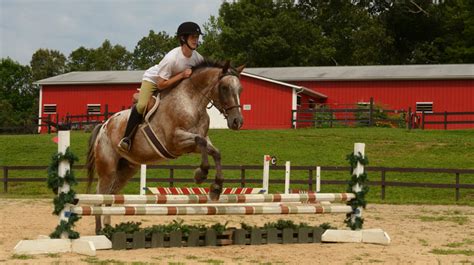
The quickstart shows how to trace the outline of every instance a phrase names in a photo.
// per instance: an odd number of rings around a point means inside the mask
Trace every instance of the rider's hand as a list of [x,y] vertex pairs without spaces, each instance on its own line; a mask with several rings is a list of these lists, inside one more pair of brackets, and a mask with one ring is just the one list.
[[188,78],[190,75],[191,77],[192,71],[192,69],[187,69],[183,71],[182,74],[181,73],[183,79]]

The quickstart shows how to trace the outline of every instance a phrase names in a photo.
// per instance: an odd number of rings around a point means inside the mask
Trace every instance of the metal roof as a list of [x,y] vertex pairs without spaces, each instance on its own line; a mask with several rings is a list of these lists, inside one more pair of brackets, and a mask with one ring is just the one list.
[[282,67],[260,68],[246,68],[245,71],[252,74],[283,81],[330,81],[384,80],[410,80],[451,79],[474,79],[474,64],[453,64],[451,65],[388,65],[366,66],[336,66],[314,67]]
[[[35,82],[35,84],[44,85],[65,85],[76,84],[74,85],[83,84],[120,84],[141,83],[142,77],[144,72],[142,69],[138,71],[94,71],[72,72],[41,80]],[[327,96],[304,87],[291,84],[267,78],[243,72],[242,75],[274,83],[291,88],[295,88],[299,92],[309,95],[322,98],[327,98]]]
[[[340,66],[318,67],[282,67],[260,68],[247,68],[243,72],[254,77],[258,77],[274,81],[322,81],[329,80],[338,81],[361,80],[412,80],[447,79],[474,79],[474,64],[455,64],[451,65],[400,65],[378,66]],[[132,83],[140,83],[144,72],[142,69],[137,71],[96,71],[72,72],[45,79],[39,80],[34,84],[45,85],[84,84],[109,84]],[[295,86],[286,82],[281,85],[290,86]]]
[[54,85],[77,84],[118,84],[137,83],[141,83],[142,78],[144,71],[140,70],[138,71],[85,71],[71,72],[64,74],[40,80],[34,83],[41,85]]

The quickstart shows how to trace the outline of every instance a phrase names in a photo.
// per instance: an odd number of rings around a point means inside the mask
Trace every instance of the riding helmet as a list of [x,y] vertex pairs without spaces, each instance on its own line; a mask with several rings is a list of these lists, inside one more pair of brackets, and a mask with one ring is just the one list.
[[201,29],[200,29],[199,25],[193,22],[184,22],[178,27],[177,34],[179,36],[187,35],[196,34],[202,35]]

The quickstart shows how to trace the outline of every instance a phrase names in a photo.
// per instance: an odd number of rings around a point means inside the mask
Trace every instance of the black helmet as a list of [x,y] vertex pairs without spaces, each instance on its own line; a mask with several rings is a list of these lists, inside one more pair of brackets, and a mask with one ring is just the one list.
[[193,22],[184,22],[178,27],[177,34],[178,38],[180,36],[186,35],[197,34],[202,35],[201,29],[200,29],[199,25]]

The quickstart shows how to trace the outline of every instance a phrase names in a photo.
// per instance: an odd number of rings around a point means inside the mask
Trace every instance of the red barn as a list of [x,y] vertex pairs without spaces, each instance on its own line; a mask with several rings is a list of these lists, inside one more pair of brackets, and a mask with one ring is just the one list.
[[[131,106],[132,96],[140,85],[143,71],[91,71],[89,72],[73,72],[41,80],[35,83],[40,85],[39,116],[44,117],[48,116],[55,120],[64,121],[67,115],[75,115],[96,114],[107,112],[116,112]],[[241,76],[241,83],[244,88],[241,98],[242,111],[244,116],[244,124],[243,129],[267,129],[292,128],[292,109],[297,109],[297,95],[314,100],[326,99],[325,95],[303,87],[243,72]],[[209,111],[211,119],[211,128],[227,128],[224,117],[214,108]]]
[[[328,96],[322,102],[335,108],[349,104],[368,103],[372,97],[375,103],[390,109],[411,109],[418,112],[474,112],[474,64],[460,64],[456,65],[408,65],[386,66],[344,66],[322,67],[292,67],[270,68],[254,68],[246,69],[247,72],[303,86]],[[474,128],[474,115],[470,114],[469,118],[465,116],[450,117],[449,120],[470,120],[472,124],[457,124],[449,125],[449,129],[466,128]],[[429,128],[442,129],[442,124],[425,126]],[[432,118],[439,120],[443,119],[442,115]]]
[[[244,118],[244,129],[271,129],[299,127],[292,122],[292,109],[313,108],[316,103],[324,103],[334,107],[348,104],[367,102],[373,97],[375,103],[391,109],[407,109],[437,112],[445,111],[454,112],[474,111],[474,64],[469,64],[459,65],[413,65],[391,66],[350,66],[316,67],[246,68],[240,80],[244,88],[241,98]],[[73,72],[38,81],[37,84],[41,85],[39,113],[41,117],[51,114],[62,120],[67,114],[76,115],[91,113],[103,113],[108,105],[108,112],[115,112],[130,107],[132,95],[140,85],[143,71],[102,71],[98,72]],[[221,115],[211,110],[211,128],[226,128]],[[473,128],[473,124],[450,125],[450,128]],[[431,128],[441,128],[442,125],[431,125]],[[305,114],[310,118],[312,114]]]

